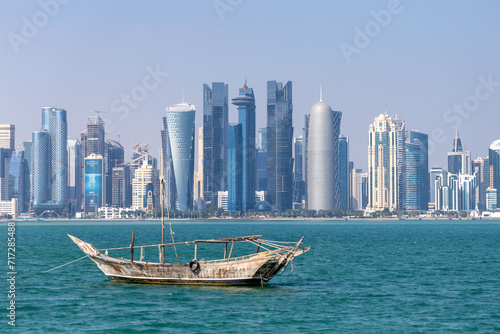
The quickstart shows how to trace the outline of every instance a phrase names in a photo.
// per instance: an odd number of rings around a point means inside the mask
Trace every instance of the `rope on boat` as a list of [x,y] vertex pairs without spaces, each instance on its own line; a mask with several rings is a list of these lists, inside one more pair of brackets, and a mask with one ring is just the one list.
[[78,261],[83,259],[87,257],[87,255],[84,256],[78,259],[74,260],[62,265],[55,267],[51,269],[34,274],[29,276],[23,277],[21,278],[24,279],[29,278],[37,275],[49,272],[56,269],[60,268]]

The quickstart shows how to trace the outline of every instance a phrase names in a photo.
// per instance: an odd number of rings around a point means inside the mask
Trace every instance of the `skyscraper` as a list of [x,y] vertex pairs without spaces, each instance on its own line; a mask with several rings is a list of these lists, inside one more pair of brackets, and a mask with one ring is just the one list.
[[185,211],[192,208],[193,204],[194,153],[194,135],[195,105],[183,102],[181,103],[172,105],[166,108],[166,115],[164,119],[164,129],[162,133],[163,161],[164,165],[163,170],[166,184],[165,185],[166,199],[171,208],[176,208],[181,211]]
[[268,194],[267,199],[270,204],[281,211],[292,208],[293,160],[292,156],[293,128],[292,121],[293,115],[292,92],[292,82],[288,81],[283,87],[283,83],[274,81],[267,81],[267,186]]
[[428,210],[429,196],[429,186],[428,155],[428,135],[417,131],[412,130],[407,133],[406,152],[406,210],[419,210],[424,211]]
[[85,130],[80,134],[80,138],[82,163],[82,173],[81,171],[82,178],[81,182],[82,196],[83,198],[84,182],[84,159],[92,154],[96,154],[105,157],[105,134],[104,121],[98,116],[88,116],[85,125]]
[[490,177],[490,192],[496,191],[497,195],[497,203],[496,208],[500,207],[499,199],[500,201],[500,140],[496,140],[490,145],[489,150]]
[[203,166],[203,155],[204,151],[203,136],[203,127],[198,128],[198,159],[197,166],[198,170],[195,174],[194,183],[194,201],[198,201],[203,198],[204,193],[203,186],[204,179]]
[[106,178],[106,190],[107,188],[106,196],[106,206],[112,206],[113,188],[112,190],[113,183],[113,179],[112,181],[113,174],[112,172],[114,167],[118,167],[124,165],[124,149],[122,145],[118,142],[114,140],[106,139],[105,141],[104,158]]
[[346,210],[350,208],[350,182],[349,155],[349,138],[345,136],[341,135],[338,139],[338,174],[340,191],[340,195],[341,209]]
[[99,208],[104,206],[106,198],[106,190],[105,173],[103,157],[100,155],[92,153],[84,159],[84,213],[97,213]]
[[478,157],[473,163],[473,173],[476,175],[478,188],[476,194],[476,203],[479,210],[486,210],[486,191],[489,186],[489,178],[490,180],[489,171],[489,157],[484,158]]
[[[148,164],[147,160],[144,160],[142,165],[135,170],[135,174],[134,178],[132,182],[132,207],[139,210],[148,209],[147,211],[150,211],[157,206],[155,192],[156,194],[155,188],[160,188],[159,181],[159,174],[157,169],[153,168],[153,166]],[[148,205],[148,198],[154,201]]]
[[301,137],[295,137],[294,140],[294,149],[295,153],[294,160],[294,180],[300,180],[300,181],[304,180],[303,174],[303,157],[304,143],[303,136],[299,136]]
[[31,153],[32,157],[31,162],[32,184],[31,190],[32,208],[41,213],[42,205],[50,200],[50,134],[46,131],[35,131],[32,135],[32,151]]
[[15,125],[13,124],[0,124],[0,148],[10,149],[14,150],[15,148]]
[[68,162],[67,139],[67,124],[66,111],[62,109],[58,109],[51,107],[44,107],[42,110],[42,132],[33,132],[32,165],[32,174],[35,167],[37,172],[33,174],[33,207],[38,214],[46,210],[54,211],[60,214],[67,206],[69,198],[68,193]]
[[82,177],[81,172],[82,161],[81,154],[81,146],[79,140],[68,140],[68,189],[69,193],[68,195],[71,206],[69,211],[73,213],[81,211],[81,200],[82,196],[81,181]]
[[242,152],[243,148],[242,133],[242,126],[239,122],[235,124],[229,124],[228,129],[228,203],[228,212],[242,211],[242,159],[243,157]]
[[8,196],[8,200],[17,199],[17,206],[18,204],[17,212],[27,212],[29,204],[29,178],[27,178],[27,163],[24,157],[24,151],[12,151],[12,154],[10,160],[8,175],[8,190],[9,194]]
[[441,176],[443,173],[443,168],[436,166],[431,168],[430,175],[430,203],[434,203],[434,208],[436,208],[436,182],[437,178]]
[[393,119],[386,114],[380,114],[369,127],[368,164],[368,207],[373,210],[381,210],[385,208],[392,210],[400,210],[404,208],[405,172],[404,168],[405,164],[405,126],[403,120]]
[[338,141],[342,112],[338,111],[333,111],[329,105],[322,100],[322,96],[320,96],[320,101],[312,106],[306,132],[307,138],[307,204],[309,210],[331,210],[340,208],[340,191],[338,179]]
[[458,133],[457,129],[453,143],[452,151],[447,153],[448,159],[448,172],[454,174],[472,174],[472,162],[471,155],[470,151],[463,151],[462,146],[461,140]]
[[129,192],[129,187],[131,187],[130,173],[129,166],[126,164],[120,167],[113,167],[112,171],[113,175],[112,180],[112,207],[118,208],[123,207],[131,207],[132,203],[132,191]]
[[218,191],[225,191],[227,187],[227,159],[228,99],[228,85],[221,82],[212,82],[212,89],[206,84],[203,85],[203,94],[204,98],[203,111],[203,195],[204,201],[213,205],[217,205],[217,197]]
[[256,131],[255,99],[253,89],[248,87],[245,78],[245,83],[243,87],[239,89],[239,96],[233,99],[232,98],[232,103],[238,107],[238,118],[239,122],[242,126],[242,210],[243,212],[254,209],[255,203],[256,177],[256,151],[255,147]]
[[366,207],[367,203],[367,185],[368,181],[367,172],[363,172],[360,168],[352,171],[352,180],[351,185],[352,183],[351,198],[351,207],[355,210],[362,210]]

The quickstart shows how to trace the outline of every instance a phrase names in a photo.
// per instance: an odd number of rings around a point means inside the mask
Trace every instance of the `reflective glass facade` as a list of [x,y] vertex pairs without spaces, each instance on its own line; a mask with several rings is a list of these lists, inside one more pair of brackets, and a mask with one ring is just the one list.
[[288,81],[283,87],[283,83],[274,81],[268,81],[267,84],[267,188],[268,193],[267,201],[281,211],[292,208],[292,198],[293,164],[292,153],[293,131],[292,121],[293,115],[292,92],[292,82]]
[[243,159],[242,150],[242,125],[238,123],[236,124],[230,124],[228,127],[228,212],[242,211],[242,157]]
[[500,140],[496,140],[490,145],[489,152],[490,177],[490,187],[497,191],[497,208],[500,208],[500,201],[499,203],[500,197]]
[[33,133],[32,157],[31,161],[32,171],[32,193],[33,207],[37,214],[41,213],[45,210],[53,210],[60,214],[66,209],[69,197],[68,192],[68,168],[67,135],[67,124],[66,111],[62,109],[58,109],[51,107],[44,107],[42,110],[42,131]]
[[341,206],[339,207],[343,210],[349,209],[350,205],[350,180],[349,157],[349,138],[345,136],[341,135],[338,139],[338,176],[340,191],[340,200]]
[[[410,179],[416,177],[416,187],[410,187],[407,182],[406,188],[406,210],[419,210],[424,211],[428,210],[428,204],[430,200],[430,191],[429,187],[430,183],[429,167],[428,162],[428,135],[417,131],[412,130],[408,132],[406,146],[409,143],[417,145],[417,148],[406,149],[407,158],[406,156],[406,172],[407,174],[406,179],[408,183]],[[418,156],[412,158],[412,162],[408,161],[408,154],[417,154]],[[412,177],[409,176],[410,170],[412,167]]]
[[[165,140],[163,146],[169,146],[169,152],[163,156],[165,166],[172,166],[173,170],[171,171],[175,180],[175,190],[177,201],[177,209],[181,211],[185,211],[192,208],[193,204],[194,152],[195,106],[187,103],[180,103],[166,108],[166,126],[163,136]],[[172,189],[172,185],[167,183],[165,190]],[[164,173],[168,173],[168,169],[164,169]]]
[[227,187],[227,170],[228,116],[228,85],[221,82],[212,82],[212,88],[205,84],[203,86],[203,95],[204,99],[203,110],[203,148],[198,148],[203,150],[203,197],[206,202],[217,206],[217,197],[218,191],[225,191]]
[[24,157],[24,151],[13,151],[10,159],[9,172],[9,181],[8,185],[9,193],[9,200],[14,198],[18,199],[18,205],[17,212],[24,212],[28,211],[29,197],[29,178],[27,178],[27,170],[26,161]]
[[239,89],[239,96],[233,99],[232,98],[232,103],[238,107],[238,120],[242,127],[242,207],[243,205],[242,211],[250,210],[254,209],[255,203],[256,177],[256,149],[255,145],[256,141],[256,130],[255,99],[253,89],[247,87],[245,81],[245,85]]

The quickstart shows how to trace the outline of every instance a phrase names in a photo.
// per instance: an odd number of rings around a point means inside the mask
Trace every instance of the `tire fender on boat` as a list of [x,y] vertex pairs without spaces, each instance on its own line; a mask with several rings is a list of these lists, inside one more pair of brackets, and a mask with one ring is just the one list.
[[200,269],[200,265],[198,261],[195,259],[193,259],[193,260],[189,262],[189,267],[192,272],[196,274],[199,273]]

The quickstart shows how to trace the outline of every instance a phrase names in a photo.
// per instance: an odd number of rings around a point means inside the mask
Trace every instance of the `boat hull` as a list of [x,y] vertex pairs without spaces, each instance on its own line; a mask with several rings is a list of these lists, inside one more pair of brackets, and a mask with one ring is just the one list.
[[300,249],[290,247],[253,254],[242,258],[207,261],[199,261],[197,269],[193,271],[189,263],[184,264],[168,263],[164,264],[138,261],[133,261],[126,259],[113,257],[100,253],[90,244],[71,236],[73,240],[112,282],[119,282],[153,284],[184,284],[207,285],[263,285],[281,270],[295,257],[307,251],[308,247]]

